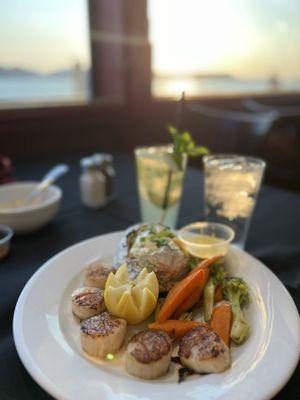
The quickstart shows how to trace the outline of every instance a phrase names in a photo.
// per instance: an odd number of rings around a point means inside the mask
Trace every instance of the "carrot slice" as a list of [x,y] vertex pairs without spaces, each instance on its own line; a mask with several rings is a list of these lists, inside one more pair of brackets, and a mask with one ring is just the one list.
[[158,329],[163,331],[167,333],[171,336],[178,340],[179,340],[191,329],[195,327],[200,325],[207,326],[205,323],[196,321],[178,320],[173,320],[171,319],[161,323],[156,322],[149,324],[148,328],[153,329]]
[[182,303],[186,300],[195,289],[199,286],[201,282],[205,277],[204,269],[207,268],[221,257],[217,256],[203,261],[184,278],[172,288],[169,292],[161,310],[158,315],[157,322],[163,322],[170,318],[171,316],[179,306]]
[[218,302],[223,300],[222,286],[220,284],[215,290],[214,298],[214,302]]
[[180,318],[181,314],[188,310],[195,304],[196,304],[200,297],[200,289],[197,287],[186,300],[181,303],[172,316],[172,318],[176,319]]
[[223,303],[214,308],[211,319],[210,323],[210,327],[214,330],[214,332],[218,334],[225,344],[228,346],[230,345],[230,334],[232,318],[232,310],[230,304],[226,303]]
[[203,268],[203,276],[200,282],[198,287],[191,293],[189,297],[186,298],[179,306],[176,310],[172,317],[176,319],[179,318],[181,314],[187,311],[199,301],[203,292],[205,286],[210,272],[209,268]]

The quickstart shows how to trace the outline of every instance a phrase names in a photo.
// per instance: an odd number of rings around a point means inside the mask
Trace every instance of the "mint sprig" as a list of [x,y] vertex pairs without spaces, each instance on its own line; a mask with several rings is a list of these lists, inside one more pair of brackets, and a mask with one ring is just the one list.
[[[191,135],[188,131],[179,131],[175,126],[169,125],[167,129],[173,140],[173,150],[172,157],[181,172],[184,168],[184,157],[186,156],[195,157],[209,154],[209,150],[203,146],[197,146]],[[162,206],[163,213],[159,222],[163,224],[166,216],[166,212],[169,206],[169,194],[171,186],[173,173],[172,168],[168,172],[166,186]]]
[[182,171],[183,167],[183,160],[184,154],[191,157],[195,157],[209,154],[209,150],[203,146],[197,146],[191,135],[188,131],[179,131],[175,126],[169,125],[167,129],[173,140],[173,148],[174,146],[173,154],[173,158],[177,165]]

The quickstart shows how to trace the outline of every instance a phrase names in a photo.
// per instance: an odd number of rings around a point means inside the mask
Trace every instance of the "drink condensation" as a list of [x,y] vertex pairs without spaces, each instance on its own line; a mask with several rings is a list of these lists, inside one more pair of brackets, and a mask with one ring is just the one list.
[[205,216],[207,221],[218,222],[229,225],[235,232],[235,239],[233,244],[240,248],[244,248],[252,214],[255,206],[265,167],[265,162],[256,158],[246,157],[235,155],[218,155],[204,157],[205,180],[204,190],[205,202]]
[[183,183],[186,165],[186,157],[184,157],[182,168],[178,168],[172,157],[174,147],[170,146],[163,146],[143,147],[135,149],[135,154],[137,174],[137,179],[141,216],[143,222],[161,223],[173,228],[176,226],[181,197],[182,193]]

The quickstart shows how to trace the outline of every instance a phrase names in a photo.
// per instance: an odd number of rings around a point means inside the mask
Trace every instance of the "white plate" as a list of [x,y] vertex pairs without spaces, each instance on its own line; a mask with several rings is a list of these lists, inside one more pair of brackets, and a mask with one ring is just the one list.
[[121,232],[101,236],[82,242],[63,251],[44,264],[32,277],[22,291],[15,310],[13,325],[15,344],[21,360],[30,374],[48,393],[59,399],[87,399],[91,400],[120,399],[155,399],[160,400],[167,397],[172,400],[181,399],[267,399],[273,397],[286,383],[296,366],[299,358],[300,325],[298,312],[289,294],[276,276],[261,263],[247,253],[232,249],[229,257],[232,273],[244,277],[251,289],[252,302],[247,312],[253,333],[244,345],[233,349],[233,363],[231,368],[224,373],[193,377],[180,384],[176,383],[176,368],[173,364],[167,376],[155,381],[143,381],[130,376],[119,366],[118,362],[95,362],[84,355],[79,344],[79,326],[70,311],[69,296],[74,289],[82,284],[83,267],[89,262],[99,257],[109,260],[113,257]]

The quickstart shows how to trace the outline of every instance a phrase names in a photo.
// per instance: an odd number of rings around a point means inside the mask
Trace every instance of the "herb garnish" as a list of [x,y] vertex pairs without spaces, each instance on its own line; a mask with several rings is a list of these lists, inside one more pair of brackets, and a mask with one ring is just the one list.
[[174,235],[169,228],[164,228],[164,229],[156,233],[155,238],[154,236],[153,240],[157,245],[159,247],[166,246],[169,242],[174,236]]
[[[180,131],[175,126],[169,125],[167,129],[173,140],[173,150],[172,157],[178,168],[181,172],[184,168],[184,160],[186,156],[195,157],[209,154],[209,150],[203,146],[197,146],[191,135],[188,131]],[[164,197],[163,196],[162,208],[164,211],[162,214],[161,221],[159,222],[163,223],[166,216],[166,211],[169,205],[169,194],[171,186],[173,172],[171,168],[168,172],[166,187]]]
[[185,367],[181,367],[183,368],[179,368],[178,373],[178,383],[184,382],[188,376],[195,374],[195,372]]
[[174,238],[174,235],[172,231],[167,227],[161,227],[161,230],[157,230],[155,226],[153,224],[149,224],[146,230],[144,229],[139,231],[138,233],[143,231],[145,236],[140,237],[139,240],[141,244],[145,244],[145,242],[152,242],[156,244],[159,247],[165,246],[169,244],[170,240],[170,239]]
[[156,244],[158,247],[162,247],[167,245],[169,242],[169,238],[157,238],[153,240]]
[[172,362],[177,363],[181,365],[182,365],[181,362],[180,357],[178,356],[172,356],[171,359]]
[[181,361],[180,357],[176,356],[175,357],[171,357],[171,361],[180,365],[182,365],[181,366],[178,370],[178,383],[184,382],[188,376],[190,376],[194,374],[196,374],[197,373],[185,367],[183,367]]
[[175,127],[170,124],[167,128],[173,140],[173,158],[177,165],[179,169],[183,170],[183,161],[184,155],[192,157],[195,157],[209,154],[209,150],[203,146],[197,146],[191,135],[188,131],[180,131]]

